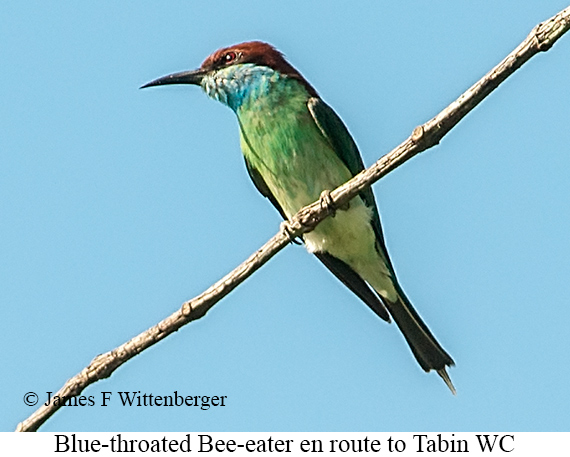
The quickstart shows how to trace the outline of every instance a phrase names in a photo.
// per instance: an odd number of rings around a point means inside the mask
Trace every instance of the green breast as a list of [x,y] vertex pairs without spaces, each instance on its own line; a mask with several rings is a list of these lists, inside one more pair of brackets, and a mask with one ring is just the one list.
[[294,80],[287,80],[278,89],[274,88],[266,95],[244,103],[237,113],[240,125],[241,143],[242,150],[247,160],[262,176],[265,182],[287,215],[291,216],[304,206],[317,200],[324,189],[332,190],[351,178],[350,172],[334,152],[315,123],[307,107],[309,96],[304,88]]

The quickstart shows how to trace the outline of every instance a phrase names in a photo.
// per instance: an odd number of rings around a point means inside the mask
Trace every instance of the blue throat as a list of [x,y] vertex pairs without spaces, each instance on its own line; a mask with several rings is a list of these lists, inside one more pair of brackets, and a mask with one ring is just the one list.
[[269,94],[270,91],[279,81],[284,83],[287,78],[271,68],[248,63],[235,65],[222,69],[211,75],[204,77],[202,81],[202,87],[207,95],[229,107],[236,113],[243,107],[247,107],[255,100]]

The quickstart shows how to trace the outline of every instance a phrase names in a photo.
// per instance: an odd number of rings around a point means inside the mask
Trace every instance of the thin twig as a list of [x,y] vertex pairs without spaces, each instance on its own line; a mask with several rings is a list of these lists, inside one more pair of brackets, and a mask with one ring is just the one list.
[[[98,356],[84,369],[70,380],[55,394],[61,398],[78,396],[87,386],[108,377],[120,366],[144,350],[176,331],[184,325],[205,315],[208,310],[263,265],[290,242],[291,237],[297,237],[314,229],[316,225],[329,215],[330,206],[315,202],[299,211],[288,223],[261,248],[235,269],[200,295],[184,303],[180,309],[159,323],[113,350]],[[329,194],[335,206],[340,207],[379,179],[417,154],[435,145],[464,117],[510,75],[538,52],[548,50],[570,27],[570,6],[553,17],[535,27],[524,41],[498,65],[433,119],[416,128],[408,139],[381,159],[346,183]],[[35,431],[61,407],[53,402],[48,406],[43,405],[28,418],[18,425],[16,431]]]

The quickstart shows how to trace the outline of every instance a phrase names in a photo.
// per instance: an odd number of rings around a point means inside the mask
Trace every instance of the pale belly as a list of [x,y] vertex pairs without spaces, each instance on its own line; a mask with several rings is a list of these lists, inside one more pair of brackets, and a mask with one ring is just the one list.
[[348,210],[337,210],[335,215],[324,220],[311,232],[304,235],[306,249],[310,252],[326,252],[346,263],[373,287],[381,295],[392,299],[396,294],[390,272],[385,263],[375,248],[376,237],[371,224],[371,210],[365,206],[359,196],[352,200]]

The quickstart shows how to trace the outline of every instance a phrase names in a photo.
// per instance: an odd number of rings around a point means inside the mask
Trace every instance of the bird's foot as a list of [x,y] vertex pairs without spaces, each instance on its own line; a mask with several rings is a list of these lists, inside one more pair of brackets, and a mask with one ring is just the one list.
[[293,235],[293,231],[291,227],[290,222],[288,220],[281,222],[280,227],[281,231],[286,235],[290,242],[294,244],[300,245],[303,243],[302,242],[300,238]]
[[438,370],[437,371],[438,374],[443,380],[447,386],[451,391],[453,395],[456,395],[456,390],[446,370],[445,365],[444,367]]
[[319,201],[321,208],[323,208],[327,213],[331,215],[331,217],[335,217],[337,208],[331,196],[331,194],[329,190],[323,190],[320,196]]

